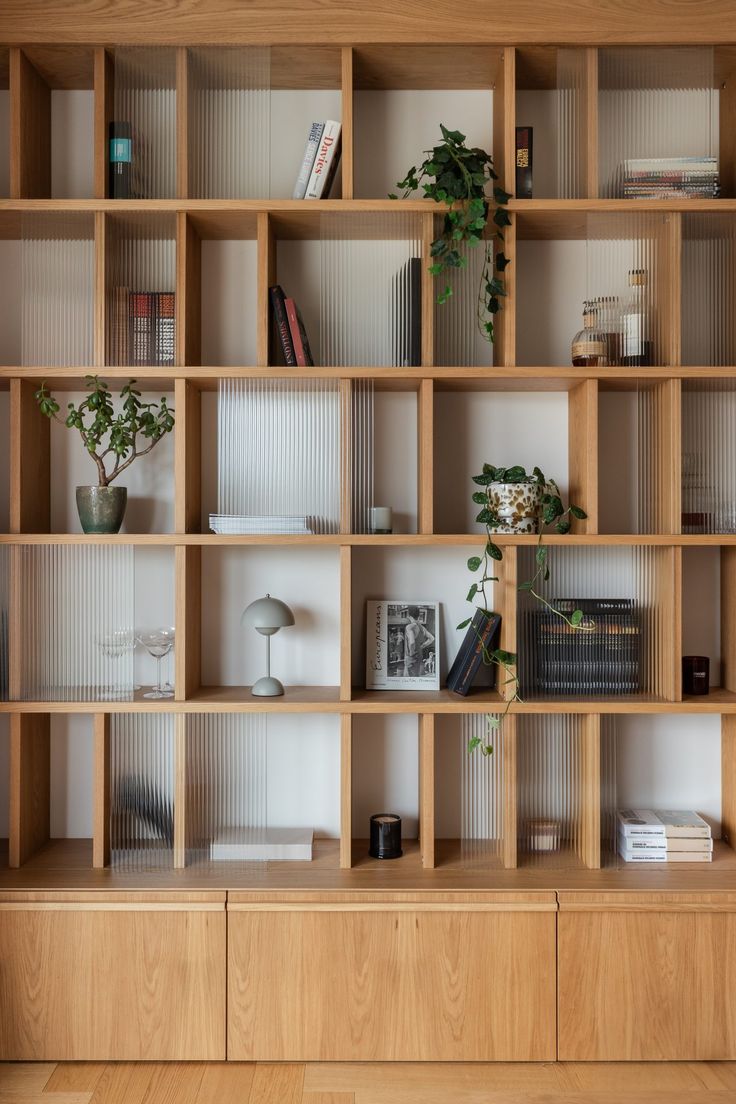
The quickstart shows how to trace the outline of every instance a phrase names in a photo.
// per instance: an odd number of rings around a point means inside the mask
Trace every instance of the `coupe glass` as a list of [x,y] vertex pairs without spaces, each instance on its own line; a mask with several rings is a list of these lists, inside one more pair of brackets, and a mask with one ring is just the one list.
[[[108,659],[117,661],[132,653],[136,646],[136,637],[133,629],[119,629],[103,634],[96,639],[97,645],[104,656]],[[113,683],[101,689],[101,694],[106,697],[127,697],[132,687],[125,687]]]
[[144,698],[159,699],[173,697],[173,692],[166,690],[161,680],[161,660],[172,650],[174,643],[174,634],[166,628],[139,632],[137,638],[139,642],[157,662],[157,685],[143,695]]
[[170,636],[172,641],[172,650],[167,654],[166,667],[167,676],[163,686],[164,691],[174,692],[174,686],[171,680],[171,658],[174,654],[175,638],[175,627],[171,626],[159,631]]

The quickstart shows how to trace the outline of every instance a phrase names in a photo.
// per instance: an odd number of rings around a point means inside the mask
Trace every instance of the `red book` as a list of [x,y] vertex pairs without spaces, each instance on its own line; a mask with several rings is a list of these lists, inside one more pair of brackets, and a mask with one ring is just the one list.
[[290,298],[285,298],[285,305],[292,342],[296,359],[297,366],[313,366],[314,362],[302,318],[294,300]]

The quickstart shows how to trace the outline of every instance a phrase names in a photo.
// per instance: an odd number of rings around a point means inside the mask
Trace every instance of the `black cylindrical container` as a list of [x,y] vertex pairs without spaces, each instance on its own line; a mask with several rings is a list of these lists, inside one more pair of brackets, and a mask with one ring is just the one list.
[[401,837],[401,818],[394,814],[381,813],[370,816],[370,839],[369,856],[378,859],[394,859],[402,856]]
[[683,693],[693,695],[704,695],[709,693],[709,656],[682,656]]

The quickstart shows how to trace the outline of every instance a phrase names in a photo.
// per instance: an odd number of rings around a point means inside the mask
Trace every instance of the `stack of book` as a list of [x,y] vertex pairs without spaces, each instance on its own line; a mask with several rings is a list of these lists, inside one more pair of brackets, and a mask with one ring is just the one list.
[[[482,664],[498,646],[498,639],[500,634],[501,618],[499,614],[478,608],[475,612],[462,644],[448,673],[446,683],[447,689],[463,696],[467,696]],[[495,682],[496,664],[486,663],[491,673],[492,686]]]
[[302,316],[293,298],[286,297],[280,285],[273,285],[269,290],[272,319],[285,364],[290,367],[312,367],[314,362]]
[[117,286],[112,291],[110,358],[113,364],[139,366],[172,366],[175,361],[175,292],[135,292],[126,287]]
[[633,159],[624,161],[623,172],[623,197],[631,199],[649,199],[717,198],[719,194],[719,181],[717,161],[716,157],[675,157],[667,158]]
[[293,199],[311,199],[328,198],[336,174],[341,152],[341,124],[333,119],[322,122],[313,122],[310,127],[302,162],[293,192]]
[[223,535],[307,535],[314,532],[314,519],[309,516],[285,515],[254,515],[210,514],[209,523],[212,532]]
[[627,809],[618,811],[618,851],[624,862],[643,863],[687,862],[712,862],[713,843],[710,825],[694,811],[668,810],[637,810]]
[[[637,693],[640,688],[640,648],[641,632],[639,611],[635,599],[553,599],[550,604],[557,613],[547,609],[530,611],[526,616],[531,617],[530,635],[533,645],[532,692],[553,695],[571,694],[588,696],[606,694]],[[577,608],[584,614],[584,629],[572,627],[568,619]]]

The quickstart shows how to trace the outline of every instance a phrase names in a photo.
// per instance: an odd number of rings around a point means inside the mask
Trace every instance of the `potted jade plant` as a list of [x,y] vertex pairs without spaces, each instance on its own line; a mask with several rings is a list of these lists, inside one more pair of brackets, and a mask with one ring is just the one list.
[[118,533],[123,520],[127,501],[127,487],[110,485],[137,459],[150,453],[156,445],[174,426],[174,413],[163,396],[159,403],[142,402],[141,392],[135,389],[136,380],[130,380],[120,391],[121,407],[116,413],[109,385],[95,376],[87,376],[84,383],[89,393],[79,404],[69,403],[67,416],[60,415],[60,405],[43,383],[35,397],[42,414],[78,431],[84,446],[97,467],[98,484],[76,487],[76,504],[84,533],[103,534]]

